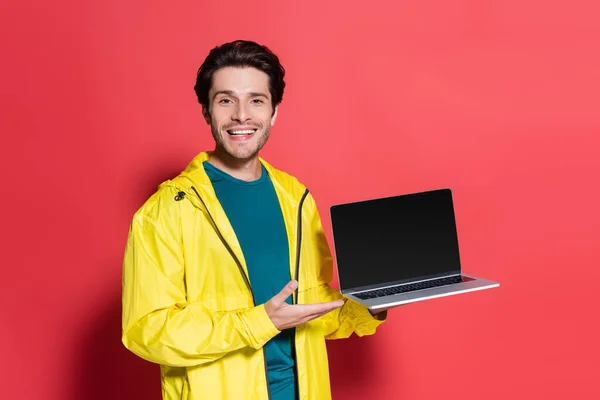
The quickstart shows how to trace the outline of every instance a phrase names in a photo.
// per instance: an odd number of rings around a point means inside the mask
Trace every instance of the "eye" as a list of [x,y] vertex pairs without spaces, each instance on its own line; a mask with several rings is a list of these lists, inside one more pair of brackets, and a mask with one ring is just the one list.
[[222,98],[224,99],[219,100],[219,104],[229,104],[233,102],[231,100],[227,98]]
[[254,104],[262,104],[265,102],[262,99],[258,98],[257,99],[253,99],[252,102]]

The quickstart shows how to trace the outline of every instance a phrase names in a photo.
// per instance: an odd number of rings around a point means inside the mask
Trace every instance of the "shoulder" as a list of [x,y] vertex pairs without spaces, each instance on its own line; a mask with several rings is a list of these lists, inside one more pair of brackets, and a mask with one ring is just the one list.
[[181,210],[182,198],[181,194],[182,190],[172,180],[167,180],[159,185],[156,191],[138,208],[133,217],[134,220],[142,220],[166,223],[179,220]]

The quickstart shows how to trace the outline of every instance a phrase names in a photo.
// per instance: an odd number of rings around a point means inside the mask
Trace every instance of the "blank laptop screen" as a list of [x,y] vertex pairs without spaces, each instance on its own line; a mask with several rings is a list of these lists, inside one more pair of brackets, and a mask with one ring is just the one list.
[[454,273],[460,273],[460,262],[452,195],[449,189],[433,191],[332,206],[330,211],[331,216],[335,251],[341,290],[385,283],[399,283],[420,278],[436,277]]

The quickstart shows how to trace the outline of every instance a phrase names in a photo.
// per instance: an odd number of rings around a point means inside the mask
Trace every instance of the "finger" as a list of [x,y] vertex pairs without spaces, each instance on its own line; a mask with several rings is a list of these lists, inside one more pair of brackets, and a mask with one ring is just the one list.
[[330,310],[325,311],[309,315],[304,317],[304,321],[302,322],[305,322],[316,319],[329,313],[333,311],[331,308]]
[[327,304],[327,308],[323,308],[322,310],[312,314],[316,317],[324,315],[339,308],[345,303],[342,300],[328,303],[323,304]]
[[293,281],[288,282],[280,292],[274,296],[273,295],[272,301],[276,303],[277,304],[283,304],[290,295],[295,291],[298,286],[298,282],[295,280],[291,280]]
[[307,316],[314,314],[325,313],[329,312],[342,306],[343,306],[344,302],[343,300],[337,300],[335,301],[322,303],[306,304],[295,305],[294,307],[297,307],[302,315]]

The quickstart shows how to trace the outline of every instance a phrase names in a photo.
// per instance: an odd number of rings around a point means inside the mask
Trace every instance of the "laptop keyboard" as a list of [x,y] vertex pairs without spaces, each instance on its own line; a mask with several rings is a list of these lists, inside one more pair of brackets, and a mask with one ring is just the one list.
[[356,297],[363,300],[386,296],[409,292],[419,290],[463,282],[463,279],[461,275],[457,276],[443,278],[402,285],[382,289],[378,289],[352,294]]

